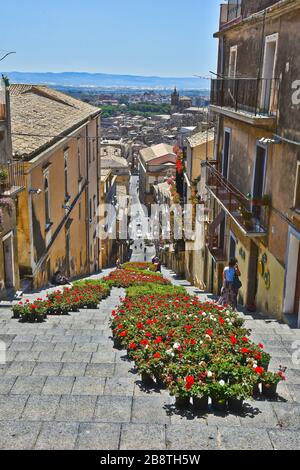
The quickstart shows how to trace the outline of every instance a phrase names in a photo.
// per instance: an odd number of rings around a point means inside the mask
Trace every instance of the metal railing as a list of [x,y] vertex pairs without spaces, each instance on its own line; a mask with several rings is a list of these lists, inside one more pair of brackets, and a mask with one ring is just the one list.
[[17,192],[23,189],[25,185],[24,172],[24,166],[23,162],[12,162],[5,164],[0,164],[0,195],[9,195],[15,192]]
[[268,231],[269,212],[269,206],[258,206],[254,205],[252,200],[248,198],[231,183],[218,171],[208,163],[206,165],[206,187],[215,198],[222,204],[223,208],[245,232],[264,236]]
[[277,112],[279,84],[279,79],[275,78],[267,79],[245,78],[225,78],[221,79],[212,79],[211,86],[211,104],[216,106],[232,108],[236,111],[244,111],[256,115],[274,116]]

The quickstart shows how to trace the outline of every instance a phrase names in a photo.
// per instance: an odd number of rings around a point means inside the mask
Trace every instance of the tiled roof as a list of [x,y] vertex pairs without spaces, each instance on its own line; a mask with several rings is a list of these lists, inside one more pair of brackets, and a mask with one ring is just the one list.
[[190,145],[191,148],[196,147],[214,139],[214,133],[211,129],[209,132],[205,131],[200,132],[196,133],[191,136],[187,138],[187,140]]
[[140,153],[144,161],[147,162],[151,161],[151,160],[159,158],[169,154],[171,154],[175,157],[175,153],[173,151],[173,146],[167,144],[161,143],[163,144],[154,145],[141,150]]
[[89,117],[95,115],[100,112],[100,109],[45,86],[35,85],[25,85],[19,84],[9,86],[11,107],[12,135],[13,153],[15,157],[21,157],[29,159],[61,138],[62,134],[66,134],[77,127]]

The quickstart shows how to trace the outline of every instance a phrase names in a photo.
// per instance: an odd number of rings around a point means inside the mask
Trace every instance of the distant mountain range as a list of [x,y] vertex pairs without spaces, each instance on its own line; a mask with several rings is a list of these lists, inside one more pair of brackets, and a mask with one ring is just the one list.
[[201,79],[194,77],[167,77],[149,76],[121,75],[101,73],[69,72],[57,73],[15,72],[1,72],[5,75],[7,75],[12,83],[25,83],[43,84],[55,87],[65,87],[102,88],[113,87],[153,89],[171,89],[176,85],[177,88],[182,90],[187,89],[200,89],[207,90],[210,86],[209,80]]

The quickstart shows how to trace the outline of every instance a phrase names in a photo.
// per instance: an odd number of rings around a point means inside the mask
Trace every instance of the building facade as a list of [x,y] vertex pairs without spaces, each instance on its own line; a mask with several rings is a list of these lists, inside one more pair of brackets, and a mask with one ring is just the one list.
[[100,267],[101,244],[99,239],[100,169],[99,149],[100,121],[100,110],[66,95],[43,86],[21,85],[11,85],[10,89],[11,101],[12,138],[13,157],[15,161],[23,161],[25,166],[25,191],[20,194],[17,215],[19,259],[20,274],[23,289],[29,289],[45,286],[51,279],[55,271],[60,270],[69,277],[77,277],[97,271]]
[[221,5],[220,27],[215,36],[219,39],[218,78],[212,81],[211,94],[211,111],[215,115],[217,130],[215,149],[216,164],[207,166],[207,187],[210,212],[210,219],[207,228],[208,253],[206,287],[218,293],[222,282],[222,271],[230,256],[236,257],[240,266],[242,286],[238,300],[250,309],[256,309],[281,319],[285,317],[300,327],[300,199],[300,123],[299,119],[300,101],[300,60],[298,52],[300,44],[300,2],[295,0],[269,1],[245,0]]

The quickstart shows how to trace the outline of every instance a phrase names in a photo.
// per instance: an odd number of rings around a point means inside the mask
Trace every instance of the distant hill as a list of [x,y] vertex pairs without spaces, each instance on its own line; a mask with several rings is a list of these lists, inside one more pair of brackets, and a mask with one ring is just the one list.
[[180,90],[189,89],[209,89],[210,85],[209,80],[201,79],[194,77],[169,77],[147,76],[122,75],[99,73],[72,72],[54,73],[8,72],[0,72],[7,75],[12,83],[32,83],[49,85],[55,87],[59,86],[68,87],[95,87],[104,88],[108,87],[148,88],[171,89],[176,85]]

